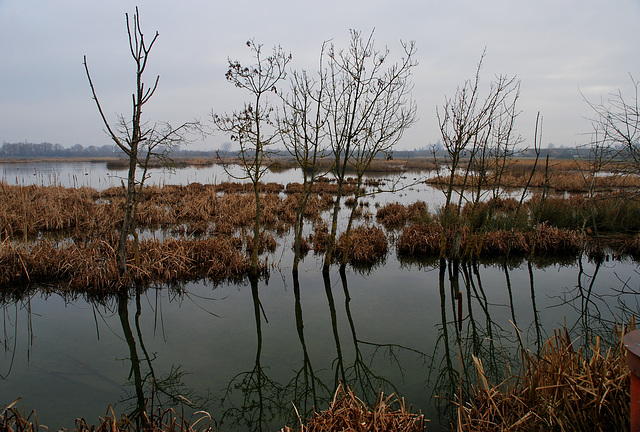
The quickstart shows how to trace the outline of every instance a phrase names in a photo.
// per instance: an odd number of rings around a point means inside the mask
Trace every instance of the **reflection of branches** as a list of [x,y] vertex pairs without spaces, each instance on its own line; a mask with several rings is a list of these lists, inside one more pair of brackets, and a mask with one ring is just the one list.
[[[436,377],[432,384],[433,393],[447,398],[456,393],[458,385],[458,374],[453,365],[450,348],[448,328],[446,297],[445,285],[446,267],[446,262],[443,258],[440,263],[439,274],[439,288],[441,307],[441,323],[439,327],[439,334],[434,346],[434,351],[431,362],[429,366],[429,372],[427,378],[428,383],[432,383],[432,374],[436,372]],[[441,359],[439,364],[435,364],[438,358],[437,354],[441,345],[444,345],[443,350],[444,357]]]
[[[589,343],[593,335],[599,332],[596,327],[604,327],[610,323],[605,324],[605,320],[601,312],[600,307],[596,302],[598,296],[593,292],[598,274],[602,265],[602,260],[597,260],[592,274],[589,274],[585,269],[583,260],[585,256],[581,256],[578,260],[578,272],[575,288],[565,290],[559,297],[560,301],[559,305],[567,306],[577,311],[578,317],[575,323],[568,328],[570,332],[577,332],[582,339],[583,343]],[[609,308],[607,304],[603,302],[602,306]]]
[[345,268],[341,267],[339,272],[345,297],[345,309],[349,323],[355,352],[355,356],[353,364],[345,370],[347,377],[346,383],[355,391],[360,386],[360,392],[355,392],[363,397],[367,397],[372,401],[378,394],[380,389],[391,387],[396,394],[397,389],[389,380],[382,376],[375,373],[371,367],[365,362],[360,348],[353,319],[350,308],[350,303],[351,299],[349,294]]
[[[257,277],[250,277],[251,288],[254,307],[254,313],[256,325],[257,341],[255,364],[252,370],[239,373],[232,377],[227,386],[222,402],[230,406],[224,410],[222,421],[227,418],[231,418],[231,425],[240,429],[247,429],[251,431],[260,431],[269,429],[271,421],[275,419],[283,410],[279,396],[282,392],[281,386],[267,376],[261,364],[262,336],[262,317],[264,312],[259,297]],[[234,389],[242,392],[241,402],[236,402],[233,396]]]
[[[516,364],[516,353],[512,352],[501,345],[501,340],[508,340],[505,332],[491,317],[488,300],[484,290],[477,263],[468,263],[448,262],[442,259],[439,271],[439,287],[441,306],[441,322],[438,328],[439,332],[431,359],[427,381],[434,394],[440,397],[435,404],[444,411],[443,415],[448,418],[452,413],[453,406],[446,402],[457,396],[466,399],[468,395],[469,384],[477,381],[472,360],[473,356],[480,358],[487,366],[485,370],[490,381],[499,382],[504,378],[507,364]],[[463,327],[459,331],[456,316],[456,300],[459,292],[465,292],[467,297],[467,313],[463,320]],[[485,322],[484,326],[474,312],[474,306],[477,300]],[[509,284],[508,267],[503,267]],[[465,286],[460,287],[460,272]],[[449,278],[450,287],[446,286],[447,274]],[[512,318],[515,313],[512,304],[511,309]],[[453,359],[461,357],[459,362]],[[449,317],[447,310],[452,310]]]
[[346,383],[346,377],[344,367],[343,357],[341,348],[337,322],[337,317],[334,299],[333,298],[332,290],[329,272],[323,272],[323,278],[325,290],[329,306],[334,339],[336,347],[337,357],[334,362],[335,366],[335,372],[334,387],[337,388],[340,380]]
[[[337,355],[334,361],[335,375],[335,389],[341,382],[351,388],[357,394],[365,400],[374,401],[381,389],[391,389],[398,394],[397,387],[386,376],[376,372],[373,366],[374,362],[380,357],[384,358],[392,366],[396,367],[402,377],[404,377],[404,369],[401,362],[400,353],[406,352],[415,354],[426,359],[426,354],[418,350],[406,347],[399,344],[384,344],[360,340],[357,336],[355,321],[353,318],[350,305],[351,299],[349,292],[347,276],[345,269],[340,269],[339,273],[345,298],[345,309],[354,350],[354,358],[352,363],[346,363],[339,335],[336,310],[332,289],[329,272],[323,272],[324,283],[331,316],[331,320]],[[363,351],[362,346],[371,347],[371,352],[368,356]],[[385,373],[389,372],[389,368],[384,368]]]
[[[5,352],[11,352],[11,357],[9,365],[5,373],[0,375],[0,379],[6,379],[12,371],[15,359],[17,347],[19,324],[19,309],[25,309],[27,314],[27,321],[28,349],[27,358],[30,359],[30,347],[32,346],[34,338],[33,331],[32,313],[31,306],[31,297],[27,297],[23,300],[16,300],[14,304],[15,310],[13,328],[13,336],[10,336],[8,330],[8,326],[11,326],[11,318],[8,314],[9,303],[3,303],[3,337],[2,342]],[[14,342],[10,343],[11,339]]]
[[297,333],[303,352],[303,364],[301,369],[296,372],[294,377],[287,385],[284,393],[293,392],[293,396],[290,398],[298,410],[305,416],[310,415],[315,407],[320,406],[319,402],[319,391],[322,390],[322,394],[329,395],[331,391],[315,374],[307,348],[305,339],[300,290],[300,285],[298,276],[298,272],[294,270],[293,275],[295,303],[295,312]]
[[[142,328],[140,324],[140,318],[142,313],[141,296],[141,289],[137,288],[135,294],[135,302],[136,308],[134,317],[135,335],[129,321],[129,311],[128,307],[129,297],[125,291],[118,294],[118,313],[125,340],[129,349],[129,359],[131,363],[131,369],[128,380],[133,378],[134,394],[124,398],[122,402],[134,401],[134,406],[129,417],[143,424],[147,423],[149,418],[148,413],[153,412],[155,408],[174,407],[186,402],[192,408],[204,406],[208,401],[208,397],[201,396],[185,386],[183,379],[187,373],[181,369],[180,365],[172,365],[170,370],[166,375],[158,376],[153,367],[152,363],[155,359],[155,355],[151,355],[144,344]],[[138,344],[142,353],[142,358],[138,350]],[[146,370],[142,367],[146,364]]]
[[542,346],[543,342],[541,330],[541,325],[539,321],[539,316],[536,304],[535,290],[534,283],[534,276],[533,269],[531,261],[528,261],[527,265],[529,274],[530,287],[532,306],[533,314],[534,318],[534,322],[536,337],[536,353],[540,353]]

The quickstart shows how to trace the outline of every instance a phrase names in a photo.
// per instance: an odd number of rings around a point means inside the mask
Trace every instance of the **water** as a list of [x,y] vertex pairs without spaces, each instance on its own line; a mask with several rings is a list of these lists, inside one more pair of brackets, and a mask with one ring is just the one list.
[[[110,403],[118,415],[135,409],[137,393],[151,399],[152,377],[156,383],[153,403],[175,408],[179,395],[208,411],[222,430],[272,430],[297,423],[294,405],[303,417],[311,414],[314,404],[321,409],[327,407],[339,379],[349,384],[361,398],[372,403],[380,387],[388,394],[395,391],[432,420],[429,431],[445,425],[448,406],[445,400],[457,392],[458,352],[454,293],[463,292],[464,321],[461,333],[465,383],[476,384],[470,354],[479,355],[494,382],[502,380],[506,363],[518,369],[519,332],[527,348],[535,352],[553,330],[565,324],[579,343],[599,334],[610,340],[614,321],[623,322],[639,310],[637,299],[640,283],[637,264],[628,260],[593,263],[582,257],[577,262],[548,264],[521,262],[443,268],[436,264],[400,262],[392,249],[385,262],[368,273],[332,271],[326,280],[320,270],[320,260],[309,254],[301,264],[299,280],[294,280],[291,271],[291,240],[285,236],[268,260],[276,265],[269,279],[256,284],[214,284],[205,280],[143,290],[125,297],[91,298],[37,290],[18,295],[6,293],[1,302],[3,316],[0,403],[7,404],[19,397],[26,411],[36,409],[40,423],[53,428],[72,427],[76,416],[93,423],[106,414]],[[414,200],[427,192],[421,185],[384,199]],[[200,174],[183,172],[182,177],[195,178]],[[72,174],[57,169],[59,179]],[[273,176],[296,176],[291,171]]]

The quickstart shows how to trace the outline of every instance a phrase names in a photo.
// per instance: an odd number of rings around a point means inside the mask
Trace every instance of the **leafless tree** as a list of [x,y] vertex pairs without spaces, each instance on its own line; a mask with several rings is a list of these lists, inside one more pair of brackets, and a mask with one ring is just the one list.
[[249,66],[244,66],[238,61],[229,60],[229,67],[225,75],[227,80],[237,87],[250,92],[253,101],[245,104],[243,109],[229,114],[213,114],[214,123],[217,129],[231,136],[231,140],[239,144],[238,159],[244,174],[234,177],[248,180],[252,183],[255,199],[256,213],[254,221],[250,276],[256,278],[259,272],[259,249],[261,233],[261,207],[259,189],[260,182],[269,166],[269,148],[279,137],[273,116],[274,109],[270,104],[267,95],[272,92],[277,93],[277,84],[286,77],[286,68],[292,56],[286,53],[279,47],[274,47],[271,55],[265,57],[262,50],[262,45],[250,39],[246,44],[251,51],[255,63]]
[[304,216],[312,189],[316,181],[325,173],[322,169],[321,161],[325,158],[328,150],[325,140],[326,134],[325,129],[327,118],[327,112],[323,108],[326,98],[326,72],[322,70],[322,55],[320,61],[320,69],[316,79],[310,77],[306,71],[292,73],[290,93],[283,96],[283,107],[282,114],[278,120],[278,126],[285,146],[290,154],[294,157],[303,177],[302,190],[298,200],[294,230],[294,251],[293,272],[297,274],[301,253],[301,247],[304,224]]
[[333,258],[333,250],[336,238],[338,217],[347,170],[350,164],[355,167],[360,179],[376,155],[390,150],[399,139],[404,131],[415,121],[415,106],[409,97],[412,85],[409,79],[412,68],[418,63],[414,60],[415,50],[415,43],[402,43],[404,55],[399,62],[390,65],[389,49],[377,50],[374,45],[373,31],[367,38],[363,38],[360,32],[352,31],[348,49],[336,51],[332,43],[327,50],[328,63],[327,96],[325,107],[327,114],[327,136],[330,143],[334,164],[333,173],[337,182],[337,193],[334,204],[330,234],[324,260],[323,271],[328,271]]
[[[590,224],[599,246],[598,225],[595,220],[598,209],[597,201],[604,197],[598,193],[597,185],[601,172],[606,171],[621,178],[630,175],[640,175],[640,107],[638,99],[638,87],[640,83],[631,76],[632,91],[628,94],[624,94],[621,89],[601,99],[599,103],[593,103],[583,96],[595,115],[590,119],[592,127],[591,140],[587,146],[586,152],[579,153],[584,163],[581,170],[587,188],[588,208],[583,218],[582,229],[583,237]],[[627,200],[636,198],[635,193],[628,197],[621,196],[615,205],[623,205]]]
[[601,100],[598,104],[587,101],[596,116],[591,119],[594,131],[594,147],[598,148],[598,153],[605,153],[610,160],[622,154],[628,162],[632,163],[634,172],[640,175],[640,107],[638,97],[638,92],[640,83],[631,76],[632,92],[626,96],[620,89],[615,93],[609,94],[606,100]]
[[[494,180],[499,179],[506,163],[504,159],[511,154],[513,146],[520,140],[513,136],[513,127],[517,112],[515,107],[519,92],[519,83],[516,79],[500,75],[490,85],[488,93],[483,99],[481,95],[480,82],[480,74],[485,54],[483,53],[477,67],[474,78],[466,81],[462,87],[458,88],[454,97],[445,99],[444,106],[436,111],[445,152],[446,174],[442,180],[445,202],[442,213],[441,222],[444,228],[441,240],[441,258],[449,251],[454,259],[458,257],[460,243],[459,218],[466,187],[471,181],[475,182],[475,193],[478,202],[488,178],[482,179],[482,175],[486,176],[490,168],[488,164],[491,159],[497,160],[492,169],[497,176]],[[457,204],[454,200],[454,192],[458,194]],[[456,183],[461,183],[456,192]],[[440,166],[438,170],[439,176],[441,171]]]
[[[137,252],[136,212],[141,191],[148,174],[149,163],[152,158],[158,158],[166,162],[172,149],[186,142],[186,132],[196,126],[196,122],[186,122],[175,128],[166,122],[150,124],[142,120],[142,110],[158,88],[159,75],[150,87],[146,87],[143,79],[150,53],[159,35],[157,31],[148,43],[140,26],[139,13],[137,7],[133,19],[129,20],[129,14],[125,14],[130,52],[136,64],[135,80],[136,84],[135,91],[132,95],[132,111],[130,121],[122,114],[117,117],[116,123],[113,127],[107,118],[99,101],[88,67],[86,56],[83,63],[92,94],[107,133],[119,149],[123,151],[129,160],[129,166],[127,179],[125,213],[122,224],[118,246],[118,264],[121,274],[125,272],[127,263],[126,244],[130,235],[134,236],[134,247]],[[141,175],[137,175],[138,167],[142,170]]]

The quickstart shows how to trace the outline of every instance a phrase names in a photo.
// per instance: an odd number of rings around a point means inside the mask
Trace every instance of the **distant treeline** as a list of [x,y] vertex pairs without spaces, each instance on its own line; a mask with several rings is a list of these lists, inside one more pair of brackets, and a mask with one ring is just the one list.
[[55,144],[47,142],[41,143],[31,143],[27,142],[15,143],[8,143],[4,142],[0,148],[0,158],[11,158],[15,157],[24,158],[36,158],[43,157],[47,158],[66,157],[107,157],[119,154],[114,145],[106,145],[98,147],[94,146],[83,147],[79,143],[69,148],[66,148],[59,144]]
[[[16,143],[5,143],[0,147],[0,158],[54,158],[77,157],[118,157],[124,155],[115,145],[91,146],[85,147],[80,144],[69,147],[47,142],[39,143],[20,142]],[[438,156],[444,151],[441,146],[436,145],[408,150],[394,150],[393,157],[398,159],[432,157],[434,150]],[[545,158],[548,153],[551,158],[562,159],[586,156],[582,153],[589,153],[584,149],[565,147],[552,147],[541,149],[541,157]],[[193,150],[180,150],[172,151],[172,157],[215,157],[217,151]],[[533,149],[524,149],[517,155],[521,157],[536,157]],[[287,152],[281,150],[273,153],[288,156]],[[227,153],[234,154],[234,151],[223,151]]]

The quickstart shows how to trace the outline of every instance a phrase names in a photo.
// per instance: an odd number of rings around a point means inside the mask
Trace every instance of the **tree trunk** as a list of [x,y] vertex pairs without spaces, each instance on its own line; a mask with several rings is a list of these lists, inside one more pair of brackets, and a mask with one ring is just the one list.
[[128,237],[132,230],[135,229],[135,222],[133,219],[133,211],[135,200],[135,181],[137,158],[132,156],[129,158],[129,169],[127,187],[126,193],[125,212],[121,230],[118,248],[118,267],[121,275],[126,272],[126,245]]

